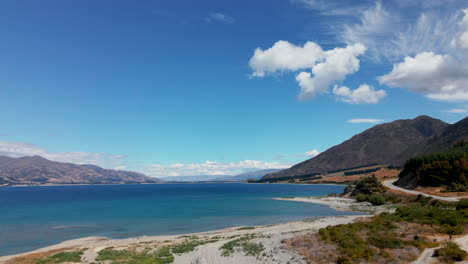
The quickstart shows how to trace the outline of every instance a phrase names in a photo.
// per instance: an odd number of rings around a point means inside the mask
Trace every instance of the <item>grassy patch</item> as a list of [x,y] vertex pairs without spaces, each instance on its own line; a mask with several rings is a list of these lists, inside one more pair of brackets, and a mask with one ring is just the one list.
[[261,243],[255,243],[246,241],[246,242],[241,243],[241,251],[242,251],[248,256],[256,256],[261,255],[259,254],[265,250],[265,249],[264,245]]
[[40,264],[59,263],[71,262],[74,263],[80,263],[81,261],[81,256],[82,256],[84,252],[83,250],[78,250],[80,251],[65,251],[54,254],[45,259],[43,259],[36,261],[36,264]]
[[174,254],[181,254],[193,251],[197,246],[215,242],[219,240],[217,239],[198,240],[198,237],[190,236],[183,242],[178,244],[168,245],[161,247],[155,251],[150,248],[138,253],[136,250],[118,250],[111,248],[107,248],[99,251],[97,261],[109,261],[113,264],[168,264],[174,262]]
[[245,235],[241,237],[230,241],[224,244],[220,247],[220,250],[222,250],[222,256],[226,257],[232,255],[236,250],[239,251],[243,252],[247,255],[252,256],[258,256],[265,249],[262,243],[255,243],[248,241],[256,237],[254,234],[248,234],[250,235]]
[[159,251],[155,253],[143,252],[138,252],[131,250],[116,250],[111,248],[107,248],[100,251],[98,255],[97,261],[111,261],[111,263],[120,264],[120,263],[131,264],[168,264],[173,262],[174,258],[170,251],[167,247],[162,247]]
[[209,240],[189,240],[184,242],[180,244],[175,244],[177,245],[172,246],[172,253],[177,254],[182,254],[184,253],[194,251],[197,246],[215,242],[219,240],[216,239],[213,239]]

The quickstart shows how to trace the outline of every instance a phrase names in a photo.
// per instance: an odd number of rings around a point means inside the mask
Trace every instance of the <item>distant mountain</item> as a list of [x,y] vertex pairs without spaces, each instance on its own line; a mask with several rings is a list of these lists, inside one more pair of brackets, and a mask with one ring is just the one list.
[[401,166],[410,158],[419,155],[433,152],[449,147],[456,142],[463,139],[468,139],[468,117],[454,124],[450,125],[440,120],[432,118],[428,116],[420,116],[414,119],[398,120],[393,122],[377,125],[358,134],[340,144],[333,147],[313,158],[295,165],[288,169],[274,173],[267,174],[263,179],[289,177],[314,174],[374,164]]
[[283,169],[264,169],[266,170],[262,170],[256,171],[243,173],[231,176],[227,176],[221,177],[214,179],[214,181],[233,181],[238,182],[245,181],[249,179],[253,179],[257,180],[262,178],[264,176],[269,173],[277,172]]
[[235,175],[201,175],[179,176],[174,176],[160,177],[160,179],[171,182],[199,182],[210,181],[227,182],[225,181],[234,182],[239,182],[244,181],[248,179],[254,179],[258,180],[268,173],[276,172],[282,169],[266,169],[263,170],[248,172]]
[[208,181],[212,181],[217,178],[224,177],[227,175],[191,175],[189,176],[173,176],[161,177],[159,178],[166,181],[175,182],[195,182]]
[[146,176],[140,173],[128,171],[109,170],[93,165],[81,165],[51,161],[42,157],[38,156],[15,158],[0,156],[0,184],[99,184],[122,183],[158,183],[163,181],[158,179]]

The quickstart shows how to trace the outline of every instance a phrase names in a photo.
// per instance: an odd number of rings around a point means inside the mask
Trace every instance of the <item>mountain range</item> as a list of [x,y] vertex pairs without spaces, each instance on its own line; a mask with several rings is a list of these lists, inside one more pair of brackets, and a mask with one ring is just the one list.
[[0,156],[0,185],[9,184],[112,184],[135,183],[158,183],[163,182],[156,178],[149,177],[140,173],[129,171],[114,170],[106,169],[90,164],[81,165],[51,161],[40,156],[36,156],[15,158],[4,156]]
[[220,177],[213,180],[217,181],[245,181],[251,179],[257,180],[261,178],[267,174],[270,173],[276,172],[281,170],[283,169],[265,169],[263,170],[248,172],[243,173],[232,176],[228,176]]
[[338,145],[334,146],[315,157],[295,165],[288,169],[265,175],[262,180],[300,176],[312,175],[363,166],[376,164],[400,167],[409,159],[418,155],[427,154],[442,150],[450,147],[458,141],[468,141],[468,116],[454,124],[449,124],[437,119],[426,116],[420,116],[413,119],[398,120],[391,122],[377,125],[358,134]]
[[264,176],[269,173],[280,171],[282,169],[265,169],[262,170],[247,172],[235,175],[201,175],[179,176],[174,176],[162,177],[159,179],[171,182],[198,182],[208,181],[231,182],[241,182],[250,179],[258,180]]

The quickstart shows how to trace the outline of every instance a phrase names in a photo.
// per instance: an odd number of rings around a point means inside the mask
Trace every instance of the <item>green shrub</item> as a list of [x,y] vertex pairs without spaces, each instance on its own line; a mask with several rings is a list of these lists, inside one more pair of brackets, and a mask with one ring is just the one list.
[[368,197],[368,201],[373,205],[381,205],[385,203],[386,199],[384,196],[378,193],[374,193]]
[[80,251],[65,251],[57,253],[51,256],[46,259],[39,260],[37,263],[38,264],[59,263],[72,262],[76,263],[80,263],[81,261],[81,256],[82,256],[84,252],[83,250],[78,250]]
[[[369,222],[359,222],[328,227],[319,229],[318,233],[321,240],[336,245],[338,250],[337,263],[346,263],[373,262],[374,260],[383,258],[391,262],[391,256],[385,253],[385,249],[389,249],[404,248],[410,246],[416,247],[421,250],[428,247],[435,247],[434,243],[429,242],[418,236],[414,236],[413,240],[405,240],[399,239],[398,234],[395,232],[396,222],[407,222],[425,224],[432,227],[436,230],[450,235],[463,233],[464,227],[466,226],[468,218],[468,210],[464,209],[466,205],[464,200],[456,209],[454,205],[442,203],[433,203],[429,200],[422,202],[418,202],[408,206],[402,206],[397,209],[395,213],[383,213],[373,217]],[[374,247],[379,248],[378,252]]]
[[394,214],[382,214],[379,216],[390,221],[400,221],[421,223],[422,224],[435,225],[440,232],[452,235],[457,234],[461,234],[465,225],[467,224],[468,216],[468,211],[459,209],[457,210],[451,206],[445,204],[435,205],[430,205],[430,203],[415,203],[411,205],[399,207]]
[[387,236],[379,234],[380,235],[372,235],[367,239],[368,243],[372,245],[381,249],[386,248],[394,249],[398,248],[402,248],[406,243],[403,241],[397,238],[389,236]]
[[212,243],[218,241],[217,239],[213,239],[209,240],[187,240],[180,244],[177,244],[171,247],[172,253],[177,254],[182,254],[184,253],[194,251],[197,246],[202,245],[209,243]]
[[365,194],[361,193],[360,193],[355,196],[357,197],[355,197],[358,202],[362,202],[367,201],[367,196]]
[[462,199],[456,203],[456,209],[459,210],[468,209],[468,199],[466,198],[464,199]]
[[452,242],[447,242],[443,247],[435,250],[434,255],[436,257],[440,258],[446,262],[462,261],[466,259],[467,255],[467,252],[459,248],[459,247],[456,243]]
[[356,195],[361,193],[367,195],[378,192],[384,191],[385,188],[382,185],[375,175],[373,175],[369,177],[364,177],[355,183],[355,189],[352,193]]
[[168,264],[174,262],[174,257],[168,250],[168,246],[161,248],[161,250],[154,254],[146,252],[138,252],[131,250],[115,250],[111,248],[107,248],[102,250],[98,252],[98,258],[95,259],[98,261],[104,261],[109,260],[116,264]]

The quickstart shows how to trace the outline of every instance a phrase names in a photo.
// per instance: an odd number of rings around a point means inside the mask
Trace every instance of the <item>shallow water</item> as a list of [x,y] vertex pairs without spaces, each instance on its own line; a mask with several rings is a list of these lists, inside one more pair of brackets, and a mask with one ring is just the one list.
[[58,243],[65,240],[88,236],[103,236],[111,238],[124,238],[145,235],[164,235],[206,231],[242,225],[247,226],[273,224],[315,217],[341,215],[354,213],[336,211],[326,206],[306,203],[271,200],[275,197],[310,196],[320,196],[332,193],[341,193],[345,186],[331,185],[252,184],[228,183],[207,184],[112,185],[17,187],[8,187],[0,188],[0,256],[19,253]]

